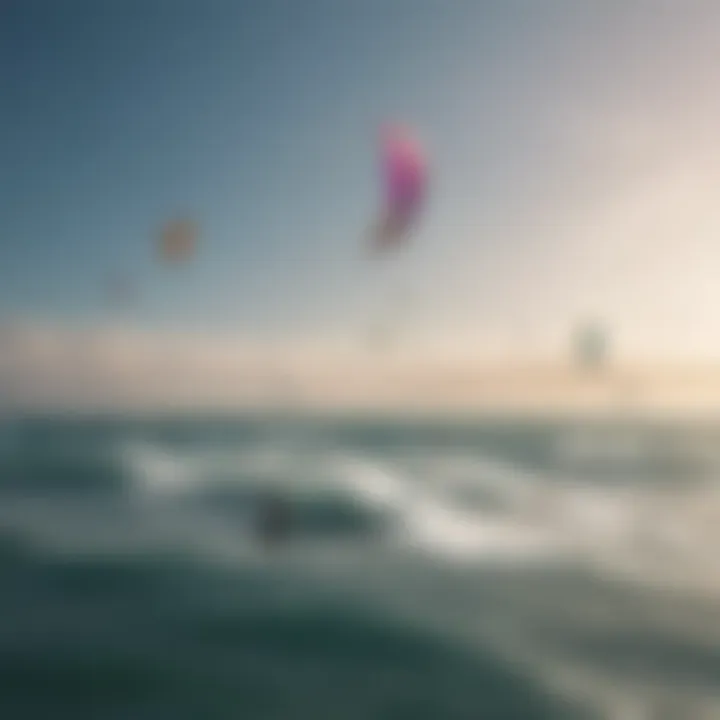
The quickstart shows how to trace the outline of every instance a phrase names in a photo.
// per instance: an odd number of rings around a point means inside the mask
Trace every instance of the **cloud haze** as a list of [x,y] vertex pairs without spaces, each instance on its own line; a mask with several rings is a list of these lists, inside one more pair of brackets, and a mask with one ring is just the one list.
[[639,400],[644,407],[699,407],[720,401],[720,369],[711,367],[620,365],[595,378],[577,373],[565,358],[511,364],[478,356],[474,359],[423,355],[419,361],[409,353],[362,353],[343,346],[271,346],[219,335],[162,334],[119,327],[82,328],[26,322],[0,327],[0,400],[5,410],[96,411],[230,410],[295,408],[338,410],[393,410],[406,412],[443,409],[477,412],[514,411],[553,411],[601,408]]

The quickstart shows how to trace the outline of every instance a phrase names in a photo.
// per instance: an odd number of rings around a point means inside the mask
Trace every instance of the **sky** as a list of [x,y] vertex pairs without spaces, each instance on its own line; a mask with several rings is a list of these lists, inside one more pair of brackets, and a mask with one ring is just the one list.
[[[600,317],[611,330],[617,357],[720,358],[720,161],[720,6],[713,0],[364,0],[122,0],[6,0],[0,7],[0,312],[6,336],[70,333],[92,326],[111,347],[174,335],[214,344],[213,357],[230,341],[254,347],[312,347],[314,352],[360,352],[367,322],[404,298],[401,319],[409,353],[426,357],[564,356],[571,327],[583,317]],[[415,127],[431,159],[430,194],[418,229],[405,251],[380,267],[366,260],[363,244],[381,201],[376,149],[377,126],[392,118]],[[156,262],[154,243],[161,225],[178,214],[193,216],[201,229],[197,258],[185,267],[165,267]],[[108,277],[127,273],[138,285],[138,302],[120,314],[107,303]]]

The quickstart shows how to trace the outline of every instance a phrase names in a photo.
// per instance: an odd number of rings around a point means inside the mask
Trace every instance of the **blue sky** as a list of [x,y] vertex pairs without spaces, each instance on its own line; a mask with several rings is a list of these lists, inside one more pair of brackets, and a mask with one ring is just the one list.
[[[710,196],[700,210],[681,208],[660,219],[651,208],[666,209],[679,181],[694,176],[706,190],[714,183],[711,129],[720,117],[714,63],[720,56],[712,29],[719,13],[711,2],[619,2],[436,0],[255,0],[64,0],[9,0],[0,11],[0,220],[0,308],[4,316],[54,322],[104,322],[108,312],[102,288],[110,272],[129,272],[141,283],[142,301],[130,320],[140,328],[220,331],[255,337],[350,337],[359,332],[382,284],[363,257],[362,238],[380,203],[374,142],[377,123],[393,117],[413,124],[428,145],[433,167],[431,199],[411,248],[392,268],[412,290],[416,331],[436,346],[556,346],[576,317],[588,312],[602,315],[640,349],[661,352],[676,343],[704,344],[710,298],[696,293],[716,285],[707,268],[720,257],[705,239],[678,259],[642,264],[658,225],[672,229],[664,246],[676,254],[689,245],[686,229],[694,218],[708,216],[701,237],[711,239],[720,227]],[[193,265],[169,270],[153,262],[156,229],[177,212],[190,213],[201,226],[200,252]],[[679,272],[695,274],[685,285],[672,279]]]
[[[115,267],[138,274],[149,293],[142,312],[146,322],[249,327],[341,324],[365,290],[367,275],[360,244],[378,203],[373,135],[378,121],[396,116],[414,124],[433,148],[435,196],[423,242],[433,228],[453,254],[453,225],[443,229],[439,221],[467,222],[453,207],[499,193],[513,155],[522,153],[515,138],[523,119],[507,120],[515,91],[527,95],[528,88],[508,88],[514,65],[528,65],[527,39],[538,16],[528,3],[510,3],[506,11],[483,2],[266,2],[163,0],[151,2],[71,2],[11,3],[3,18],[2,81],[7,112],[2,115],[3,223],[1,306],[33,315],[88,316],[103,311],[98,287]],[[156,227],[178,210],[191,213],[202,225],[202,249],[196,265],[173,276],[152,265],[152,239]],[[428,250],[439,276],[449,254],[437,248]],[[467,142],[473,157],[463,163]],[[479,104],[492,109],[479,114]]]

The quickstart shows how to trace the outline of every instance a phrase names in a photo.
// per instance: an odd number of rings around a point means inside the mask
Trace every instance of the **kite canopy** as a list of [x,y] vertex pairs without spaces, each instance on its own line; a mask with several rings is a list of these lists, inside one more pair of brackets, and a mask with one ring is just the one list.
[[396,243],[405,238],[425,199],[427,180],[427,166],[426,159],[419,142],[408,128],[397,124],[388,124],[381,127],[380,137],[381,168],[384,193],[384,205],[382,215],[376,229],[375,244],[380,247],[386,247]]
[[605,364],[608,352],[608,337],[605,329],[598,321],[588,321],[576,329],[574,336],[574,346],[576,362],[580,367],[586,370],[598,370]]
[[189,260],[194,255],[198,232],[195,223],[189,219],[181,219],[172,221],[165,226],[161,235],[159,247],[160,256],[164,261],[175,263]]

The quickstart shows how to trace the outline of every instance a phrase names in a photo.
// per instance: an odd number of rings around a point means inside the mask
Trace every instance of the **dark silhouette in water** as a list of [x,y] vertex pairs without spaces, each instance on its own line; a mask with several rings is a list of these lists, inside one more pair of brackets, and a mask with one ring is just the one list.
[[278,497],[269,497],[260,502],[255,531],[259,542],[266,546],[273,546],[288,540],[291,528],[291,515],[289,505]]

